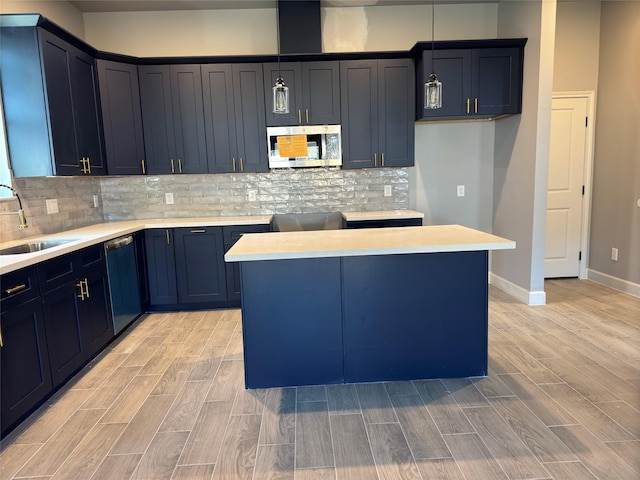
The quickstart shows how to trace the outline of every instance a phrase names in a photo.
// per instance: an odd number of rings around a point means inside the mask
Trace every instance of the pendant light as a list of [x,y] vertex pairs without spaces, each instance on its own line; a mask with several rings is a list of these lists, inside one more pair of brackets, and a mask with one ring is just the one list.
[[435,15],[435,11],[434,0],[432,0],[432,53],[431,60],[432,72],[429,76],[427,81],[424,86],[424,109],[437,109],[442,107],[442,84],[438,79],[435,73],[434,62],[434,37]]
[[285,83],[280,71],[280,48],[279,25],[279,7],[278,9],[279,0],[276,3],[277,37],[278,61],[278,74],[274,86],[272,87],[273,97],[273,107],[272,112],[275,114],[289,114],[289,90]]

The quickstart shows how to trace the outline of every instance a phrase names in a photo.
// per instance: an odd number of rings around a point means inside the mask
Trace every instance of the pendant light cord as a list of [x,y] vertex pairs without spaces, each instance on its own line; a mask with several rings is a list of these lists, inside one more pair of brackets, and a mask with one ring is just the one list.
[[279,0],[276,0],[276,20],[277,42],[277,49],[278,71],[278,78],[282,77],[281,76],[280,65],[280,45],[279,24]]
[[435,71],[434,64],[434,38],[435,18],[435,0],[432,0],[432,63],[432,75]]

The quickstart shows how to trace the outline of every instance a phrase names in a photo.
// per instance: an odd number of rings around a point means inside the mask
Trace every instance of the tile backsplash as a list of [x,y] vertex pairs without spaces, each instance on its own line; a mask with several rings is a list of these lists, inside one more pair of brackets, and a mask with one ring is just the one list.
[[[15,179],[14,186],[20,193],[29,225],[27,230],[18,230],[18,215],[0,215],[2,234],[0,241],[8,241],[35,235],[53,233],[105,221],[157,218],[247,215],[260,215],[276,213],[303,213],[341,211],[366,211],[407,209],[409,202],[408,168],[389,168],[344,170],[337,168],[311,168],[294,170],[275,170],[263,173],[103,177],[45,177]],[[0,213],[17,210],[17,201],[5,200],[0,203]],[[47,214],[46,199],[58,199],[59,213]],[[391,187],[391,196],[384,197],[384,189],[387,185]],[[99,196],[99,206],[94,208],[93,195]],[[167,204],[167,193],[173,197],[173,204]]]
[[[19,224],[18,215],[10,212],[18,212],[18,202],[14,199],[8,199],[0,201],[0,241],[8,241],[45,234],[49,234],[102,222],[104,217],[102,207],[94,207],[93,195],[101,196],[101,179],[97,177],[39,177],[35,178],[22,178],[14,179],[13,184],[20,196],[28,225],[27,229],[19,230]],[[58,213],[47,214],[46,199],[57,199]]]

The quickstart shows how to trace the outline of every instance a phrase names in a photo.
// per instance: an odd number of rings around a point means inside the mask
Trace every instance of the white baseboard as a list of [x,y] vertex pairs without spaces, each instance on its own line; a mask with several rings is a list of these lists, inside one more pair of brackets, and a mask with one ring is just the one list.
[[593,281],[634,296],[640,297],[640,284],[635,283],[612,276],[592,269],[587,269],[587,278]]
[[543,291],[529,291],[489,271],[489,283],[494,286],[520,301],[530,306],[542,305],[546,305],[546,293]]

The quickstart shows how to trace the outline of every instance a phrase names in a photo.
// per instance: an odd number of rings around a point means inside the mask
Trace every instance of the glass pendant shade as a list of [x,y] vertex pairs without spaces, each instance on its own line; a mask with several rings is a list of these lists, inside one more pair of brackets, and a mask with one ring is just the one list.
[[282,77],[278,76],[276,80],[275,84],[272,89],[273,93],[273,113],[278,114],[289,114],[289,90],[287,86],[286,86]]
[[431,73],[427,81],[424,86],[424,109],[437,109],[442,107],[442,83],[438,79],[435,73]]

